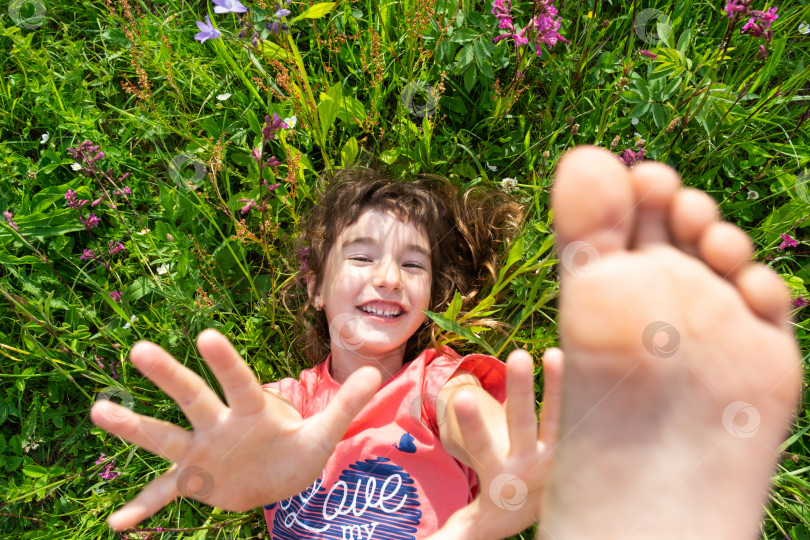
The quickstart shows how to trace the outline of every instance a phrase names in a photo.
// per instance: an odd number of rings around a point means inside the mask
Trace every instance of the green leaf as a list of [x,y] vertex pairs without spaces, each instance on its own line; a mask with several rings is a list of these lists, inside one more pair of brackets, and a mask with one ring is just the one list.
[[292,18],[291,24],[305,18],[310,19],[315,19],[322,18],[333,10],[336,6],[336,2],[325,2],[313,5],[293,19]]
[[23,473],[27,476],[34,478],[38,478],[44,476],[48,474],[48,470],[44,467],[39,465],[29,465],[23,468]]
[[288,52],[283,48],[274,42],[269,40],[263,40],[260,45],[263,53],[271,59],[289,60],[292,58]]
[[668,17],[663,20],[658,20],[656,24],[657,32],[659,37],[664,44],[669,48],[673,48],[673,30]]
[[459,68],[463,69],[469,65],[473,61],[475,57],[474,46],[468,45],[461,49],[459,60]]
[[459,291],[456,291],[454,297],[444,315],[447,319],[452,320],[456,320],[460,312],[462,306],[463,298]]
[[481,347],[487,351],[487,353],[494,356],[495,352],[485,341],[478,337],[469,329],[460,325],[459,323],[450,320],[439,314],[426,310],[425,313],[443,330],[457,335]]
[[465,87],[468,92],[471,91],[477,80],[477,71],[473,67],[469,67],[465,72],[463,77],[464,81]]
[[353,164],[359,152],[358,142],[356,138],[352,136],[344,145],[341,151],[341,163],[343,167],[347,167]]
[[330,88],[327,94],[321,94],[321,102],[317,107],[322,133],[325,138],[334,123],[340,109],[340,105],[342,96],[342,83],[339,82]]
[[676,47],[680,52],[684,54],[686,53],[691,40],[691,29],[687,28],[682,34],[679,39]]

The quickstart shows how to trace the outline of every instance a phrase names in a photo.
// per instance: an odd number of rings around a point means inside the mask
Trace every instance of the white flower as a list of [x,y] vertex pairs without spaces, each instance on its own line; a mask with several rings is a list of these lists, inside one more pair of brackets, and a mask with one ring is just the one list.
[[233,94],[228,93],[225,93],[221,94],[216,96],[216,97],[219,101],[223,101],[228,99]]
[[513,191],[517,190],[517,180],[514,178],[510,178],[506,177],[501,182],[501,189],[506,193],[510,193]]
[[41,136],[41,144],[44,144],[48,142],[49,138],[49,133],[47,132]]
[[487,168],[494,172],[498,170],[497,166],[491,166],[487,161],[486,164]]
[[638,124],[639,123],[639,119],[635,117],[634,116],[631,120],[631,124],[634,126]]
[[135,234],[142,236],[147,234],[152,230],[147,228],[145,229],[143,229]]
[[71,164],[71,169],[75,171],[78,171],[82,169],[82,165],[77,162],[73,162],[75,163]]
[[755,191],[751,190],[749,190],[747,194],[747,199],[750,200],[754,200],[759,198],[759,193]]
[[157,271],[158,274],[161,275],[168,273],[169,267],[165,263],[158,266]]
[[131,323],[136,321],[137,317],[134,315],[132,315],[130,319],[130,322],[126,323],[123,327],[124,329],[128,329],[131,327]]
[[799,24],[798,30],[801,34],[805,34],[805,35],[810,33],[810,25],[806,22],[804,21]]
[[290,129],[294,128],[297,123],[297,118],[296,116],[292,116],[284,119],[284,124],[288,127],[286,128]]

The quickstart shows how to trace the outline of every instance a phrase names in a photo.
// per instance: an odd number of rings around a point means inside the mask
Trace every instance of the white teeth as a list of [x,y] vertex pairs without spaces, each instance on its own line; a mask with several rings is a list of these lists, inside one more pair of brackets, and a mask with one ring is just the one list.
[[401,311],[381,310],[365,306],[362,306],[360,309],[368,313],[373,314],[378,316],[389,317],[389,318],[399,316],[401,313]]

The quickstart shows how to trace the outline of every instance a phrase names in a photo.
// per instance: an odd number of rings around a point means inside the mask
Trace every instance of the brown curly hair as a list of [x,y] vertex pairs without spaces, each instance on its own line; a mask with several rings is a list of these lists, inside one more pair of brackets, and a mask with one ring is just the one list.
[[[314,291],[320,287],[327,256],[344,228],[355,223],[362,213],[368,210],[391,212],[405,223],[413,223],[427,236],[431,249],[431,260],[439,262],[433,265],[430,305],[429,310],[442,313],[446,310],[456,291],[463,296],[461,314],[467,313],[482,289],[496,279],[500,247],[508,244],[520,229],[524,215],[523,206],[501,191],[476,187],[462,193],[446,179],[440,176],[423,174],[410,179],[396,180],[377,170],[360,166],[338,171],[331,179],[322,177],[318,202],[307,217],[298,241],[301,266],[298,277],[284,292],[284,304],[297,319],[307,359],[311,366],[323,361],[330,348],[330,337],[325,313],[314,309],[307,292],[306,278],[314,278]],[[427,347],[438,345],[436,339],[442,330],[429,318],[407,342],[404,361],[409,361]],[[476,326],[501,327],[497,321],[486,319],[470,319],[468,323]]]

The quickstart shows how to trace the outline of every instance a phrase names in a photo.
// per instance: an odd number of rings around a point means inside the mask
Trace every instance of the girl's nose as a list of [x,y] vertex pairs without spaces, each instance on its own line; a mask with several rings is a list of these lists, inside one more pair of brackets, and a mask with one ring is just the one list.
[[378,264],[373,277],[373,282],[375,286],[396,289],[401,288],[401,270],[397,261],[390,259],[381,259]]

